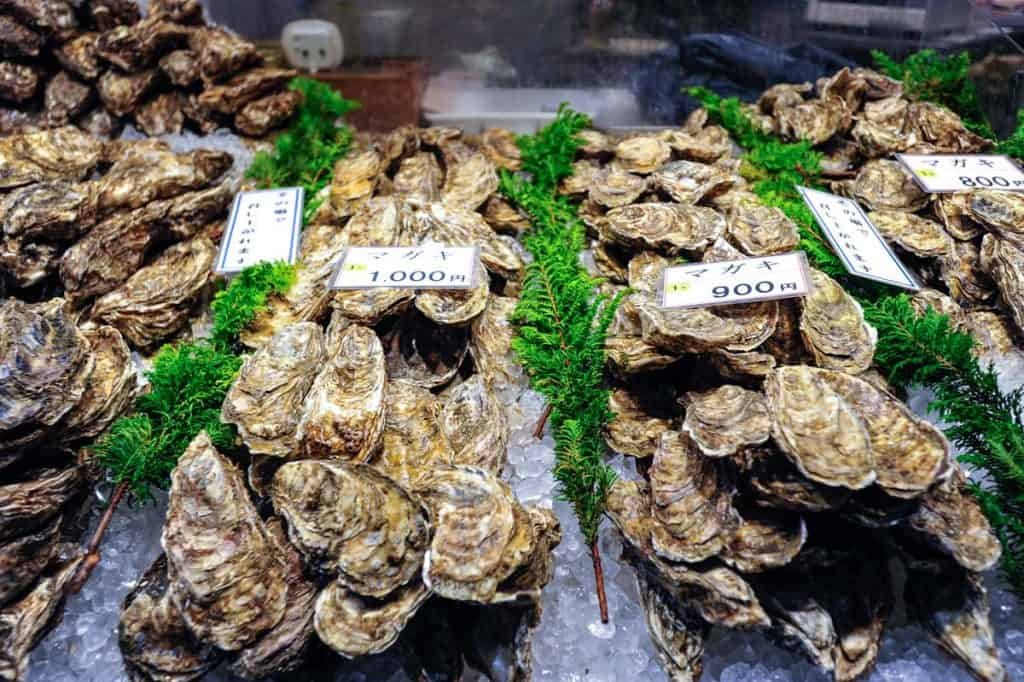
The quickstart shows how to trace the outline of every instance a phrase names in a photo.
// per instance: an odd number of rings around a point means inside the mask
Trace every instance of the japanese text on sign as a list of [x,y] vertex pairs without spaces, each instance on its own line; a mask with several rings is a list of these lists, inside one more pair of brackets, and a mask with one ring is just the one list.
[[331,289],[397,288],[430,289],[469,289],[475,282],[478,257],[478,247],[457,247],[438,245],[422,245],[405,247],[349,247],[344,253],[331,281]]
[[304,199],[304,189],[296,187],[242,192],[237,195],[231,211],[227,229],[222,240],[215,271],[219,274],[234,274],[256,263],[284,260],[290,263],[296,262],[297,257]]
[[806,258],[803,252],[794,252],[766,257],[710,263],[691,264],[667,268],[663,272],[662,306],[666,308],[700,307],[735,304],[802,296],[809,294],[810,286]]
[[913,175],[922,189],[930,193],[945,193],[975,189],[993,189],[1015,191],[1024,191],[1024,174],[1008,156],[998,155],[916,154],[897,154],[897,157]]
[[825,236],[850,273],[865,278],[916,291],[921,287],[916,279],[896,256],[856,201],[816,190],[798,187],[802,197],[815,216]]

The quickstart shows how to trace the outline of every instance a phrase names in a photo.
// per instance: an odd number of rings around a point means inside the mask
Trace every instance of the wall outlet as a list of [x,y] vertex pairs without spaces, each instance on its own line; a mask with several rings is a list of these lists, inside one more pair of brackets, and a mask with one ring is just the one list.
[[292,22],[284,27],[281,40],[282,47],[287,60],[293,67],[315,73],[319,70],[338,67],[343,59],[344,47],[342,36],[336,25],[326,21],[312,19]]

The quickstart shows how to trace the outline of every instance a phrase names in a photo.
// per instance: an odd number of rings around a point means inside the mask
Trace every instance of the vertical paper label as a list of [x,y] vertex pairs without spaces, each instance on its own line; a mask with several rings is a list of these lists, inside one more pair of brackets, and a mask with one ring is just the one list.
[[304,189],[296,187],[242,192],[237,195],[231,211],[227,228],[222,239],[215,272],[219,274],[233,274],[258,263],[284,260],[294,264],[297,259],[302,220]]
[[663,271],[662,292],[662,308],[687,308],[736,304],[803,296],[807,295],[811,289],[806,257],[803,252],[792,252],[767,257],[709,263],[689,264],[667,268]]
[[938,154],[896,154],[897,158],[912,174],[924,191],[931,193],[948,193],[967,190],[990,189],[1013,191],[1024,191],[1024,174],[1010,158],[1004,155]]
[[860,277],[915,291],[920,289],[920,285],[915,277],[897,257],[856,201],[813,189],[797,187],[805,202],[811,210],[827,239],[850,273]]
[[351,247],[345,250],[332,278],[330,287],[334,289],[401,288],[414,289],[468,289],[474,286],[479,255],[477,247],[457,247],[432,244],[427,245],[404,247]]

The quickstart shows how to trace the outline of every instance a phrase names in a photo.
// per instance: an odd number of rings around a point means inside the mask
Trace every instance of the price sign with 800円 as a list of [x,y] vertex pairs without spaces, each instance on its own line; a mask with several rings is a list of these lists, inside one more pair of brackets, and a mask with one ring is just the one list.
[[1024,174],[1020,169],[1009,157],[1000,155],[940,154],[897,154],[897,158],[912,174],[923,190],[929,193],[948,193],[967,190],[990,189],[1013,191],[1024,191]]
[[420,289],[469,289],[474,285],[479,256],[477,247],[459,247],[431,244],[418,246],[396,247],[351,247],[345,250],[331,281],[331,289],[403,288]]
[[793,252],[765,257],[730,261],[690,264],[667,268],[663,271],[662,294],[662,308],[689,308],[747,303],[808,295],[811,289],[806,257],[803,252]]

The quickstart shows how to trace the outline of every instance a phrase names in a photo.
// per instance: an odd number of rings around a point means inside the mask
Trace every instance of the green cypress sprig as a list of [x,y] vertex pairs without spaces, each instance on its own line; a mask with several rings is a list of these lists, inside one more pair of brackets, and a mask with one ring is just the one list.
[[235,343],[240,333],[253,322],[259,310],[263,309],[269,296],[286,292],[294,284],[296,277],[296,266],[282,261],[270,263],[261,263],[245,269],[234,278],[229,285],[216,294],[211,305],[213,317],[212,336],[213,343],[222,347],[229,348]]
[[555,442],[555,474],[560,498],[572,504],[584,537],[591,548],[602,620],[608,620],[597,538],[608,492],[615,479],[615,473],[605,462],[604,426],[614,416],[608,408],[609,394],[604,382],[606,336],[620,298],[596,293],[601,280],[590,276],[579,259],[586,242],[585,229],[574,204],[555,193],[560,181],[571,175],[573,159],[582,143],[577,134],[589,124],[588,118],[562,105],[555,120],[533,136],[521,137],[517,142],[522,153],[524,174],[502,173],[500,189],[507,198],[530,216],[532,225],[522,242],[534,259],[527,265],[520,298],[512,319],[517,330],[511,346],[528,374],[532,387],[545,396]]

